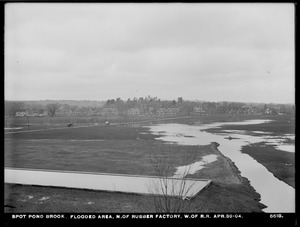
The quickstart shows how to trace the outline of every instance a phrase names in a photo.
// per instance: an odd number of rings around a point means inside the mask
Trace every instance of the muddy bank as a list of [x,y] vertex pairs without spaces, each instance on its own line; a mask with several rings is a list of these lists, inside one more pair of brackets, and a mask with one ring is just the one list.
[[[217,179],[212,181],[216,184],[221,187],[228,187],[233,191],[236,196],[241,196],[240,199],[243,200],[243,195],[245,200],[249,203],[249,209],[253,209],[253,210],[249,212],[262,212],[262,208],[263,209],[267,207],[263,204],[259,202],[261,198],[260,194],[255,191],[255,190],[250,184],[249,180],[246,178],[241,176],[241,172],[231,160],[220,152],[218,149],[219,144],[215,142],[211,142],[212,151],[214,152],[220,156],[223,160],[225,167],[223,171],[225,170],[229,172],[226,177],[222,177],[222,180]],[[234,190],[239,190],[239,189],[243,192],[238,193]],[[237,200],[237,206],[239,206],[239,202]],[[245,212],[243,211],[236,211],[239,212]],[[240,198],[236,198],[234,199],[238,199]],[[245,193],[244,195],[242,194]]]

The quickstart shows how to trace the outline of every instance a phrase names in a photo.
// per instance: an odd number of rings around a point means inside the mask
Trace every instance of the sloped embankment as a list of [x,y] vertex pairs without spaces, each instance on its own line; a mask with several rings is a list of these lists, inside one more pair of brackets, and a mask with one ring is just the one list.
[[261,212],[266,206],[260,202],[260,196],[250,184],[248,179],[240,175],[240,171],[232,161],[221,153],[218,149],[219,144],[214,142],[210,144],[212,154],[218,155],[217,161],[209,164],[198,173],[199,178],[205,178],[213,180],[210,186],[195,198],[195,204],[198,204],[197,211],[204,212]]

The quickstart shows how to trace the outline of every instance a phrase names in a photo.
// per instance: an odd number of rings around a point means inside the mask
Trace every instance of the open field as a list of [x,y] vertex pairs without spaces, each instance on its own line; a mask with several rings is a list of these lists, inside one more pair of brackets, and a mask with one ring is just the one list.
[[[169,176],[175,173],[175,167],[200,160],[204,155],[215,154],[219,157],[217,161],[210,163],[203,169],[195,174],[187,176],[191,178],[202,178],[211,179],[213,183],[193,200],[192,212],[261,212],[263,205],[259,203],[260,196],[254,190],[246,179],[241,177],[239,171],[229,159],[223,156],[213,144],[202,146],[185,146],[165,143],[155,140],[158,136],[148,133],[148,129],[140,126],[131,127],[113,126],[96,126],[81,128],[68,128],[57,130],[5,134],[5,166],[9,167],[81,171],[143,175],[156,175],[153,165],[153,158],[161,157],[171,165]],[[154,199],[150,196],[133,195],[129,194],[48,187],[27,186],[5,184],[5,212],[154,212],[151,202]],[[187,118],[173,120],[162,120],[166,122],[176,122],[188,124],[199,120],[203,123],[219,121],[240,121],[241,117],[233,119],[226,116],[205,116],[201,117]],[[245,116],[244,118],[257,119],[252,116]],[[266,119],[266,116],[259,116],[258,119]],[[39,200],[44,197],[50,199]],[[274,128],[279,127],[274,124]],[[258,158],[260,163],[262,158]]]
[[100,125],[104,125],[108,121],[114,125],[119,125],[123,124],[126,125],[130,125],[136,122],[143,123],[151,123],[160,122],[165,120],[169,121],[175,118],[178,119],[183,118],[189,118],[189,116],[182,116],[162,118],[154,116],[112,116],[108,117],[100,116],[73,116],[75,117],[60,116],[48,117],[50,116],[41,117],[37,116],[23,117],[11,117],[5,116],[4,123],[5,133],[9,132],[28,131],[35,130],[39,130],[63,128],[67,128],[68,124],[72,123],[74,127],[91,126]]
[[[34,116],[28,117],[9,117],[5,116],[5,125],[6,131],[22,131],[33,130],[48,129],[52,129],[64,127],[71,123],[75,126],[89,126],[97,124],[102,125],[107,121],[116,123],[125,122],[125,118],[118,116],[113,117],[93,116],[73,116],[75,117],[60,116],[48,117],[50,116],[42,117]],[[135,120],[127,118],[126,121],[127,122]],[[138,120],[140,119],[135,119]]]
[[[27,120],[27,117],[11,117],[5,116],[4,122],[5,132],[14,131],[22,131],[42,129],[52,129],[64,127],[67,127],[67,124],[72,123],[76,126],[91,126],[96,124],[103,125],[107,121],[117,124],[124,123],[128,124],[136,122],[159,123],[157,122],[180,123],[187,124],[199,121],[204,124],[206,123],[238,121],[256,119],[289,119],[293,120],[290,123],[291,126],[295,122],[295,118],[291,119],[291,115],[283,115],[281,116],[275,115],[212,115],[204,115],[200,116],[183,116],[164,118],[159,118],[155,116],[149,117],[142,116],[140,117],[131,116],[133,117],[115,116],[110,117],[96,116],[81,116],[69,117],[65,116],[43,117],[29,117]],[[292,128],[288,127],[288,131]],[[286,127],[286,125],[280,125]],[[279,124],[276,126],[280,126]]]
[[[159,137],[145,132],[148,130],[142,127],[120,127],[116,126],[102,127],[98,127],[65,129],[61,130],[11,134],[5,135],[5,167],[26,168],[58,170],[83,171],[110,173],[145,175],[156,175],[152,162],[158,155],[168,162],[171,166],[169,175],[172,175],[175,171],[175,167],[200,160],[203,156],[214,153],[220,156],[219,151],[211,147],[214,145],[198,146],[180,146],[173,144],[165,144],[160,141],[155,141],[154,138]],[[230,181],[226,180],[226,173],[221,163],[215,162],[208,165],[214,165],[213,178],[225,183]],[[205,174],[199,178],[206,178]],[[207,177],[213,177],[208,174]],[[142,132],[147,134],[139,134]]]

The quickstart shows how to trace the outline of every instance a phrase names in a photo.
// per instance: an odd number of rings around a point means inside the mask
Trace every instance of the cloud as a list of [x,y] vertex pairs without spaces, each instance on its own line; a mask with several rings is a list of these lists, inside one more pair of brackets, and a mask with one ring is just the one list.
[[[10,97],[14,97],[12,89],[18,88],[24,99],[29,93],[27,83],[35,84],[40,89],[30,89],[31,99],[36,93],[37,99],[53,96],[63,99],[76,95],[79,99],[108,98],[116,94],[128,96],[136,94],[136,90],[147,92],[153,92],[169,97],[177,96],[176,91],[182,91],[181,96],[217,99],[222,97],[235,98],[240,91],[240,98],[248,99],[255,98],[251,93],[260,94],[266,90],[269,99],[277,97],[278,83],[283,86],[282,90],[293,90],[294,76],[294,13],[292,4],[185,4],[181,3],[167,4],[32,4],[16,3],[18,4],[6,4],[5,25],[5,61],[6,91]],[[47,89],[50,84],[55,88],[46,95],[39,92]],[[282,93],[283,99],[291,100],[293,95]],[[218,92],[210,93],[213,88],[218,88]],[[256,84],[265,84],[263,89]],[[259,95],[254,99],[259,100]],[[118,90],[111,89],[112,86]],[[56,85],[58,80],[60,85]],[[250,89],[249,84],[253,85]],[[73,92],[77,89],[78,93]]]

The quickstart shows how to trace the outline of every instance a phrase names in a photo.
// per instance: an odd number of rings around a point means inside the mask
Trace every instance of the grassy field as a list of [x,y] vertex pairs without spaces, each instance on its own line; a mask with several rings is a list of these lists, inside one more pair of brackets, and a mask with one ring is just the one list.
[[[125,123],[129,124],[133,122],[140,122],[144,121],[152,123],[162,122],[175,123],[179,123],[188,124],[199,121],[202,123],[223,122],[238,121],[256,119],[272,119],[285,118],[285,115],[281,116],[273,115],[237,115],[233,116],[229,115],[205,115],[201,116],[179,116],[174,119],[173,117],[167,118],[158,118],[154,116],[150,117],[140,116],[142,117],[128,117],[116,116],[112,117],[94,116],[82,116],[68,117],[64,116],[44,117],[36,117],[38,116],[30,117],[11,117],[5,116],[4,122],[5,132],[24,131],[32,130],[53,129],[57,128],[66,127],[69,123],[73,123],[74,126],[91,126],[97,124],[101,125],[108,121],[114,124],[118,124]],[[288,114],[287,118],[292,119]],[[291,124],[296,120],[294,118]]]
[[[98,127],[80,128],[71,128],[52,131],[47,131],[9,134],[5,135],[5,166],[10,167],[47,169],[58,170],[83,171],[111,173],[151,175],[157,175],[154,171],[152,163],[156,157],[160,157],[167,161],[172,167],[170,175],[176,171],[175,167],[185,165],[200,160],[205,155],[211,154],[215,152],[210,145],[202,146],[179,146],[175,144],[166,144],[161,141],[154,140],[157,136],[147,133],[147,128],[139,127],[99,126]],[[226,173],[221,163],[214,163],[214,180],[218,179],[226,182]],[[206,175],[211,178],[210,174]],[[201,177],[205,178],[205,174]]]
[[[145,175],[157,175],[153,167],[153,157],[161,157],[171,165],[169,176],[175,173],[175,167],[200,160],[204,155],[213,154],[219,155],[217,161],[209,164],[206,168],[188,177],[213,179],[212,185],[194,199],[191,212],[261,212],[262,204],[259,203],[259,196],[249,184],[248,180],[241,177],[238,170],[232,162],[224,156],[212,145],[200,146],[181,146],[173,144],[168,144],[155,140],[158,136],[150,134],[146,128],[138,126],[128,127],[110,125],[78,128],[68,128],[44,131],[5,134],[4,152],[5,158],[4,166],[13,167],[81,171]],[[5,212],[145,212],[154,211],[150,201],[154,201],[151,196],[132,195],[117,193],[47,187],[12,185],[5,184]],[[246,116],[242,117],[216,116],[203,116],[187,118],[160,120],[160,122],[172,122],[190,124],[197,121],[204,123],[231,121],[238,121],[248,119],[266,119],[266,116]],[[287,122],[283,118],[279,118],[274,122],[273,129],[279,128],[278,121]],[[262,156],[258,155],[258,161],[262,163]],[[274,119],[285,116],[268,116]],[[44,197],[52,198],[45,200],[38,200]],[[249,151],[249,155],[254,155],[254,151]],[[279,155],[277,162],[283,158]],[[273,156],[270,152],[266,157]]]
[[153,174],[150,159],[150,152],[157,151],[164,152],[165,156],[177,157],[177,161],[184,155],[194,152],[194,148],[188,146],[184,147],[172,145],[168,146],[153,140],[156,136],[149,134],[140,134],[141,132],[146,133],[147,128],[137,127],[99,126],[98,127],[78,128],[70,128],[57,130],[9,134],[5,135],[5,166],[62,170],[92,171],[110,173],[143,174]]
[[[5,116],[4,122],[5,132],[10,132],[27,131],[34,130],[55,129],[65,127],[69,124],[72,123],[74,127],[90,126],[97,125],[104,125],[108,121],[115,125],[126,124],[130,125],[135,122],[160,122],[165,120],[170,121],[167,119],[172,119],[175,117],[163,118],[159,118],[154,115],[152,116],[112,116],[108,117],[100,116],[73,116],[75,117],[60,116],[48,117],[50,116],[42,117],[35,116],[25,117],[11,117]],[[189,116],[178,116],[175,118],[184,118]]]

